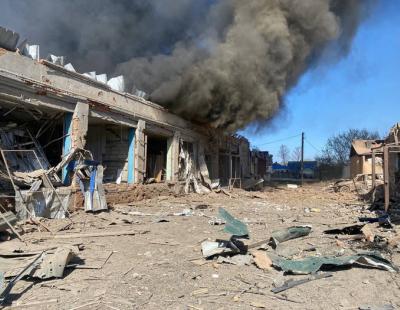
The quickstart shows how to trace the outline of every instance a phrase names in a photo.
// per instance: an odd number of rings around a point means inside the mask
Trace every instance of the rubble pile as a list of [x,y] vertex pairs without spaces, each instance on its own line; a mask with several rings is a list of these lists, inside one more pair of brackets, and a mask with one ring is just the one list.
[[[103,185],[103,168],[98,162],[94,161],[89,151],[77,148],[71,149],[56,166],[51,167],[38,141],[27,130],[17,129],[6,130],[1,128],[0,150],[2,158],[1,165],[2,184],[2,188],[13,188],[15,197],[15,209],[19,219],[26,219],[32,217],[63,218],[67,215],[70,208],[71,187],[64,187],[59,176],[60,170],[65,169],[67,175],[76,176],[75,180],[85,197],[85,210],[95,211],[107,209]],[[17,137],[29,138],[30,141],[23,144],[34,148],[20,148],[21,143]]]

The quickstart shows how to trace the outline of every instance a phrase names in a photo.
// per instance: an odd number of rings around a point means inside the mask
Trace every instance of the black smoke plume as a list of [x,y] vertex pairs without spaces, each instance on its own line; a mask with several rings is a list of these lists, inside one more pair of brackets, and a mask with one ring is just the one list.
[[306,70],[322,61],[332,61],[348,52],[357,29],[371,1],[360,0],[134,0],[1,0],[0,23],[19,32],[34,42],[41,44],[41,49],[56,54],[68,56],[70,61],[81,71],[93,71],[125,75],[129,89],[139,89],[149,93],[151,100],[163,105],[187,118],[216,127],[232,131],[242,128],[249,124],[271,119],[279,110],[286,92],[293,87]]

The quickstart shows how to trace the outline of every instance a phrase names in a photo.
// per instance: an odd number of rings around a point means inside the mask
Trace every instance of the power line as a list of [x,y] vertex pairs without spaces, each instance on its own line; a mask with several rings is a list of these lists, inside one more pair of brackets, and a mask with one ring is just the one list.
[[319,153],[322,151],[316,147],[307,139],[304,140],[315,150]]
[[276,143],[288,140],[302,136],[300,135],[302,134],[297,134],[299,135],[292,136],[285,138],[281,138],[283,139],[276,140],[261,144],[256,145],[257,147],[267,145]]

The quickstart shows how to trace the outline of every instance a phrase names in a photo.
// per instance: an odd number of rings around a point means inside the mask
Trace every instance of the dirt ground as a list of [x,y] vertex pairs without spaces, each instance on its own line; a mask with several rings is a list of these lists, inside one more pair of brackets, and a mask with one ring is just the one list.
[[[400,274],[381,270],[355,267],[333,271],[333,277],[310,282],[278,294],[271,293],[271,289],[282,284],[287,279],[303,279],[305,275],[285,275],[280,270],[262,271],[254,265],[240,266],[202,259],[201,244],[204,240],[228,239],[229,235],[222,231],[224,225],[212,225],[208,222],[218,215],[218,208],[223,207],[237,218],[247,223],[250,233],[250,243],[268,239],[274,230],[299,225],[312,224],[313,230],[309,236],[288,241],[278,248],[278,254],[296,259],[312,255],[345,255],[368,249],[365,241],[339,240],[323,234],[324,230],[357,222],[359,216],[377,216],[368,209],[368,205],[350,193],[333,193],[326,190],[325,183],[296,189],[289,189],[283,186],[278,188],[266,188],[260,192],[233,191],[230,197],[224,194],[190,195],[183,197],[156,197],[127,205],[115,205],[111,211],[94,214],[86,214],[82,211],[72,214],[73,223],[65,233],[79,233],[133,230],[138,234],[129,236],[113,236],[97,238],[49,239],[47,234],[35,231],[24,235],[28,241],[26,245],[16,239],[0,243],[0,251],[45,249],[54,246],[81,244],[78,255],[87,265],[98,269],[83,269],[69,268],[62,279],[37,282],[20,281],[12,292],[10,308],[51,309],[256,309],[357,309],[361,306],[381,306],[391,303],[395,308],[400,307]],[[400,250],[394,247],[389,251],[385,248],[380,252],[396,266],[400,265]],[[53,229],[64,226],[69,220],[45,221]],[[391,230],[380,230],[386,237],[395,237],[397,227]],[[187,216],[174,215],[186,209]]]

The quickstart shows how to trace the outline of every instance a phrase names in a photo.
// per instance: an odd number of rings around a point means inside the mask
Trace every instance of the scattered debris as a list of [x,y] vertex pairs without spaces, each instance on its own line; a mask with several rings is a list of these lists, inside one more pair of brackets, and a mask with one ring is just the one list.
[[376,218],[366,217],[360,217],[359,220],[360,222],[375,223],[379,223],[379,225],[384,227],[387,228],[391,228],[393,227],[390,216],[387,214]]
[[22,309],[26,309],[38,307],[42,308],[52,304],[54,304],[58,302],[58,299],[53,298],[53,299],[42,300],[40,301],[35,301],[26,303],[16,304],[13,303],[11,306],[12,309],[18,309],[18,308]]
[[278,244],[289,240],[301,237],[306,236],[310,233],[312,229],[312,225],[308,225],[304,226],[297,226],[291,227],[273,232],[271,238],[271,243],[275,249],[278,245]]
[[194,259],[189,261],[191,262],[191,263],[197,266],[202,266],[208,263],[208,261],[201,259]]
[[196,290],[191,293],[192,296],[196,296],[201,295],[208,294],[209,291],[208,288],[202,288],[197,290]]
[[268,271],[272,270],[272,260],[270,259],[265,251],[252,251],[251,254],[253,255],[253,259],[256,266],[260,269]]
[[217,217],[213,217],[207,222],[211,225],[222,225],[226,224],[226,220],[225,222],[224,220]]
[[43,259],[41,263],[40,263],[38,267],[32,275],[32,277],[43,279],[56,278],[62,278],[65,269],[67,265],[75,255],[71,248],[59,247],[54,252],[50,251],[45,251]]
[[249,232],[246,224],[245,224],[239,220],[235,219],[234,217],[223,208],[219,208],[219,217],[226,221],[226,225],[225,226],[224,231],[234,236],[239,237],[247,237],[249,236]]
[[57,239],[67,239],[88,238],[100,237],[111,236],[118,236],[131,235],[144,234],[148,232],[149,231],[132,231],[126,230],[128,231],[118,231],[102,232],[84,233],[80,233],[74,234],[76,233],[66,234],[60,234],[52,236],[52,238]]
[[9,294],[16,283],[24,277],[28,277],[42,280],[52,278],[61,278],[68,263],[75,255],[71,249],[69,248],[60,247],[53,250],[44,251],[37,255],[33,259],[27,258],[21,261],[21,258],[9,258],[2,262],[2,268],[6,268],[8,270],[0,270],[4,275],[5,278],[12,277],[15,271],[20,269],[19,266],[25,265],[22,270],[17,272],[13,278],[3,289],[0,293],[0,302],[6,301]]
[[273,288],[271,291],[275,293],[279,293],[287,290],[300,285],[313,281],[330,277],[334,276],[333,275],[332,273],[324,273],[320,274],[312,275],[304,279],[299,280],[291,279],[285,281],[284,285],[280,286],[281,287]]
[[177,216],[186,216],[184,217],[192,216],[194,215],[193,211],[190,209],[185,209],[181,212],[175,213],[172,215]]
[[253,301],[250,304],[251,307],[253,307],[261,309],[266,309],[267,307],[264,303]]
[[264,181],[264,179],[262,178],[258,179],[254,179],[246,180],[242,186],[243,189],[248,190],[255,190],[259,188],[263,185]]
[[209,208],[209,205],[205,204],[201,204],[191,207],[191,209],[196,210],[205,210]]
[[[8,211],[4,213],[0,211],[0,232],[3,231],[7,230],[5,229],[11,229],[14,233],[14,229],[13,225],[15,225],[17,221],[17,219],[15,215],[10,211]],[[17,233],[16,233],[17,235],[19,234]]]
[[[371,176],[373,175],[366,173],[362,173],[364,174],[358,174],[352,179],[350,179],[340,180],[334,183],[333,188],[335,192],[348,192],[355,191],[360,194],[366,193],[367,192],[371,189],[372,185],[372,180]],[[383,184],[383,181],[379,178],[377,178],[376,181],[377,184]]]
[[243,255],[239,254],[231,257],[225,257],[219,256],[217,262],[220,263],[226,263],[235,265],[239,266],[243,266],[247,265],[247,266],[251,265],[252,261],[252,257],[249,255]]
[[292,189],[297,189],[298,187],[298,185],[294,184],[287,184],[287,188]]
[[363,305],[358,308],[360,310],[395,310],[396,308],[391,304],[386,304],[384,305],[379,306],[371,305]]
[[28,264],[6,285],[5,285],[0,293],[0,303],[3,303],[7,300],[8,296],[15,284],[25,276],[31,273],[39,265],[41,260],[42,260],[44,253],[45,252],[43,252],[39,254]]
[[89,251],[88,254],[83,253],[79,256],[79,260],[76,260],[79,262],[75,262],[75,259],[71,260],[71,263],[67,265],[68,268],[81,269],[101,269],[104,267],[111,257],[113,255],[114,251]]
[[304,209],[305,213],[319,213],[322,211],[318,208],[306,208]]
[[4,273],[2,272],[0,272],[0,295],[1,293],[4,288],[5,284]]
[[169,220],[163,217],[159,217],[161,218],[157,218],[152,221],[155,223],[168,223],[169,221]]
[[344,235],[358,235],[362,234],[362,228],[366,225],[364,224],[355,224],[357,225],[345,226],[341,228],[337,228],[326,230],[324,232],[325,234]]
[[232,253],[232,249],[230,248],[229,247],[229,241],[225,241],[221,240],[222,241],[214,241],[216,242],[210,241],[206,241],[202,242],[201,247],[202,245],[202,251],[203,257],[208,258],[217,255],[219,255],[227,253]]
[[349,256],[333,257],[308,257],[301,260],[290,260],[284,259],[276,255],[270,254],[274,266],[279,268],[285,272],[289,272],[295,274],[306,274],[315,273],[323,267],[336,266],[336,267],[353,266],[353,265],[362,267],[375,268],[394,272],[398,269],[392,265],[389,261],[385,259],[378,253],[366,253]]
[[361,230],[362,233],[365,237],[366,241],[371,242],[373,242],[375,238],[375,233],[373,232],[374,230],[372,224],[366,224]]

